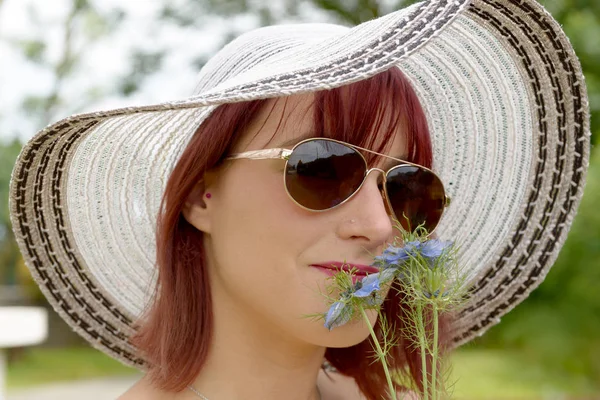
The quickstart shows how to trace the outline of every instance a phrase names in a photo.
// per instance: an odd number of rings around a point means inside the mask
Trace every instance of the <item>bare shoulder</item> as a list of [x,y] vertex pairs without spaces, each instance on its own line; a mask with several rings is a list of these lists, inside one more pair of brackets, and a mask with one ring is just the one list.
[[[360,391],[354,379],[337,372],[327,372],[320,370],[318,378],[318,383],[322,396],[323,400],[368,400]],[[413,392],[409,392],[407,393],[402,393],[399,398],[406,400],[420,400],[417,394]]]

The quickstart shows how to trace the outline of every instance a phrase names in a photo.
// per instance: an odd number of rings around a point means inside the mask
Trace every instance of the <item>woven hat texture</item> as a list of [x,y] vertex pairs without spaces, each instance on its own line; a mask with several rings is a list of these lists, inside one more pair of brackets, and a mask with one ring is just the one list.
[[436,230],[441,238],[455,240],[462,246],[461,261],[468,266],[473,289],[468,305],[460,314],[452,336],[456,347],[484,333],[542,282],[564,242],[582,196],[588,166],[590,143],[588,102],[584,80],[577,57],[558,23],[534,0],[436,0],[419,3],[352,28],[326,24],[302,24],[265,27],[240,36],[215,55],[201,71],[194,94],[179,101],[75,115],[41,130],[25,145],[14,168],[10,189],[10,212],[13,229],[27,266],[51,304],[80,335],[113,357],[138,368],[145,364],[129,341],[133,323],[146,306],[155,284],[155,223],[163,190],[176,162],[199,125],[220,104],[330,89],[362,80],[393,67],[399,67],[411,81],[426,111],[434,148],[434,170],[439,174],[453,200]]

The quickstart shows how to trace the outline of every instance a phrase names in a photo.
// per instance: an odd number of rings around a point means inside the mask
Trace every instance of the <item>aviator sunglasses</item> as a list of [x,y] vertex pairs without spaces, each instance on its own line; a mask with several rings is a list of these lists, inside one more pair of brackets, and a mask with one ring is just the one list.
[[[382,154],[337,140],[325,138],[311,138],[298,142],[292,149],[276,148],[243,152],[230,155],[224,160],[247,159],[281,159],[286,160],[284,172],[284,186],[290,198],[299,206],[307,210],[319,212],[335,208],[350,200],[361,188],[370,172],[375,171],[382,171],[383,180],[379,187],[385,200],[388,214],[392,214],[405,230],[411,231],[422,224],[429,234],[433,232],[441,218],[444,208],[450,204],[450,199],[446,194],[441,179],[431,170],[423,166]],[[397,161],[399,163],[386,171],[378,168],[368,168],[368,163],[361,151],[367,152]]]

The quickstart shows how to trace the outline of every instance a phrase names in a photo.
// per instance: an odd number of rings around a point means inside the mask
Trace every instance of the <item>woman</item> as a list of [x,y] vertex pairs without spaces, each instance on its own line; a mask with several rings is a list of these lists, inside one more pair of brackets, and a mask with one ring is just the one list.
[[[14,230],[28,267],[55,309],[92,344],[115,358],[149,372],[121,399],[389,399],[381,366],[371,363],[367,324],[356,321],[330,331],[307,315],[326,312],[329,304],[323,297],[331,267],[351,263],[366,275],[373,259],[395,235],[391,221],[404,212],[441,236],[461,244],[461,261],[470,268],[471,288],[468,306],[443,325],[443,345],[450,350],[485,332],[541,282],[563,243],[582,194],[589,154],[588,104],[581,69],[566,37],[556,22],[533,0],[439,1],[423,2],[351,29],[333,25],[313,24],[267,27],[242,35],[214,56],[202,70],[195,95],[178,102],[80,115],[58,122],[36,135],[25,147],[16,164],[11,183],[11,215]],[[419,385],[418,355],[401,342],[388,361]],[[407,306],[391,290],[381,309],[392,320]],[[324,358],[337,370],[327,375],[321,370]],[[369,319],[379,329],[375,311]],[[411,165],[416,175],[398,166]]]

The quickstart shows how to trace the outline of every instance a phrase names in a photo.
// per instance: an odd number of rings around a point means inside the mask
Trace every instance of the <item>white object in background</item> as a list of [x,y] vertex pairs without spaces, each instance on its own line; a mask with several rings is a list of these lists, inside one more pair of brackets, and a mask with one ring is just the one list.
[[4,348],[19,347],[37,344],[45,340],[48,332],[47,325],[47,313],[45,309],[37,307],[0,307],[0,400],[5,400],[5,386],[6,364]]

